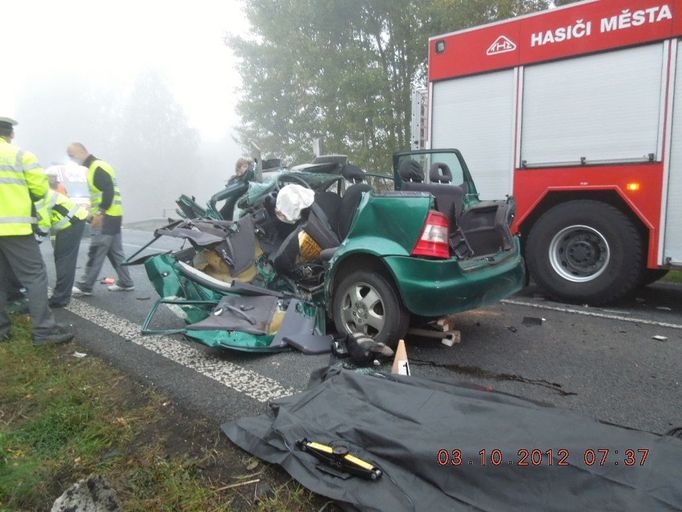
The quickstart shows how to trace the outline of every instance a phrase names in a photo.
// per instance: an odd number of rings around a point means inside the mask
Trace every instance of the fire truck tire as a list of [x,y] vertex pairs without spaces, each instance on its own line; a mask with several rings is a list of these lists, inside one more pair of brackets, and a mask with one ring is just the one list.
[[647,286],[661,279],[670,272],[666,269],[646,269],[643,276],[641,286]]
[[642,264],[644,246],[641,236],[633,222],[619,210],[609,204],[592,200],[576,200],[557,205],[545,213],[531,228],[525,253],[529,270],[536,283],[552,296],[568,302],[598,305],[613,302],[631,293],[642,281],[644,268]]

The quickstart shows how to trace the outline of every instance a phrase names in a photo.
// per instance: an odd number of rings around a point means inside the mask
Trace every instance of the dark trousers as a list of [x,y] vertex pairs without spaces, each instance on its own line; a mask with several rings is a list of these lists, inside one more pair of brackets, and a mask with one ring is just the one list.
[[67,228],[60,231],[56,234],[54,246],[54,257],[56,272],[56,282],[50,302],[56,305],[65,305],[69,303],[75,278],[78,254],[81,241],[85,226],[85,222],[81,221],[76,221]]
[[77,285],[83,291],[91,292],[102,268],[105,259],[108,258],[115,270],[118,276],[117,285],[124,287],[130,287],[134,285],[129,273],[128,268],[122,265],[125,258],[122,245],[122,237],[120,232],[114,235],[104,234],[100,232],[93,231],[88,254],[88,259],[84,273]]
[[0,336],[9,333],[10,321],[6,310],[7,294],[12,273],[27,290],[29,312],[31,317],[34,337],[39,337],[48,335],[53,331],[56,325],[54,317],[48,306],[47,289],[48,284],[46,270],[38,244],[32,234],[23,236],[0,236]]

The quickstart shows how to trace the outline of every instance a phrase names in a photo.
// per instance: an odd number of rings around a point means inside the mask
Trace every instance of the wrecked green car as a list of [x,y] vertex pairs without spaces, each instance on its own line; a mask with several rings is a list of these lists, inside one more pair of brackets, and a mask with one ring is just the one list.
[[[154,312],[160,304],[167,304],[189,324],[183,332],[208,345],[247,350],[271,351],[287,348],[280,331],[286,323],[306,326],[294,332],[315,337],[331,333],[362,333],[394,348],[410,326],[499,301],[519,290],[525,281],[524,266],[517,239],[509,231],[514,213],[514,200],[481,201],[460,151],[449,149],[406,152],[394,155],[394,176],[371,175],[352,165],[342,156],[320,156],[311,163],[285,169],[276,164],[247,179],[233,182],[211,198],[205,209],[184,195],[178,202],[182,219],[156,231],[154,237],[168,236],[185,239],[189,246],[173,253],[150,255],[136,261],[145,264],[148,276],[161,297],[144,323],[147,333]],[[263,305],[245,304],[243,297],[272,297]],[[231,323],[216,324],[212,316],[231,316]],[[284,214],[296,204],[294,217]]]

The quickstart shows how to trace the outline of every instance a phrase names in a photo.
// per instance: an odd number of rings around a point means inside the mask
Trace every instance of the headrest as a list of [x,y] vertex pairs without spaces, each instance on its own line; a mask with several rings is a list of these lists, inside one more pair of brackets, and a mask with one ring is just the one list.
[[431,183],[450,183],[452,180],[452,174],[450,169],[448,165],[442,162],[438,162],[431,165],[429,172],[430,180]]
[[364,181],[365,177],[365,173],[358,167],[350,164],[346,164],[343,169],[341,173],[343,177],[347,180],[352,182],[357,183]]
[[411,159],[407,159],[402,161],[399,168],[399,175],[402,181],[409,181],[421,183],[424,179],[424,175],[423,170],[420,164],[416,161]]

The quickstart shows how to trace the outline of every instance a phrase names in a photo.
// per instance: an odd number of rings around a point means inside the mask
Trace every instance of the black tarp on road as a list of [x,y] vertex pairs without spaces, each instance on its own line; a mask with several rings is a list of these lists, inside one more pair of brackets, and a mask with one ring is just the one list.
[[[650,511],[682,510],[682,440],[605,424],[569,411],[548,407],[504,394],[415,377],[369,375],[333,368],[314,376],[308,391],[274,402],[268,414],[221,426],[226,435],[241,448],[268,462],[279,464],[304,486],[347,507],[371,511],[573,511],[577,510]],[[380,466],[385,473],[378,481],[333,476],[317,468],[319,462],[313,456],[296,448],[296,441],[303,438],[324,443],[343,442],[353,453]],[[485,450],[485,465],[480,451]]]

